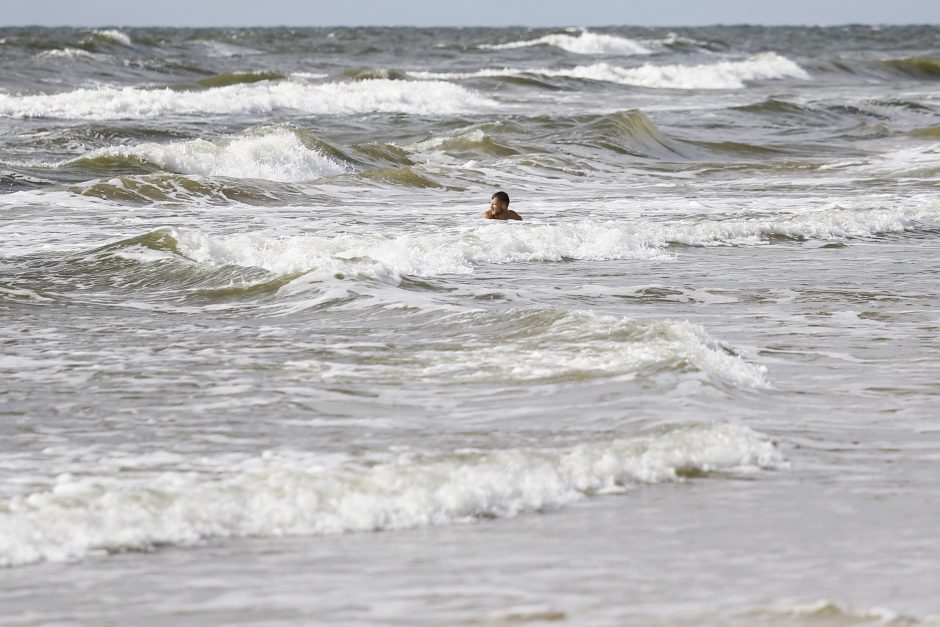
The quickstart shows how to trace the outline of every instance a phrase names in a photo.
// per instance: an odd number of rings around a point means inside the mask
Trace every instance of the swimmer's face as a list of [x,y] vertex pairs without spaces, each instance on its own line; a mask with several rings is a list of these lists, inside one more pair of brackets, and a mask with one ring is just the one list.
[[490,209],[493,214],[499,213],[503,209],[507,206],[502,203],[495,197],[491,199]]

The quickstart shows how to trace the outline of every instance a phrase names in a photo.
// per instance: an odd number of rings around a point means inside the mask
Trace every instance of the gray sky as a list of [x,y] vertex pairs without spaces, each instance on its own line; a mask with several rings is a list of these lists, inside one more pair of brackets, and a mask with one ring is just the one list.
[[271,26],[404,25],[427,26],[499,26],[503,25],[548,26],[635,25],[670,26],[718,24],[792,24],[824,25],[853,23],[874,24],[940,23],[940,0],[476,0],[76,0],[1,0],[0,26],[26,25],[121,26]]

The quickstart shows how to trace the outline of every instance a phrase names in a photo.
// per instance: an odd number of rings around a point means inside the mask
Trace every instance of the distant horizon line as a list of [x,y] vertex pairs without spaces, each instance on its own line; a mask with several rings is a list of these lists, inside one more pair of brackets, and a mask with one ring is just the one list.
[[306,28],[405,28],[498,29],[502,30],[523,28],[528,29],[617,28],[704,28],[727,27],[789,28],[898,27],[929,26],[940,26],[939,22],[876,23],[853,22],[826,24],[797,23],[771,24],[744,22],[737,23],[683,24],[577,24],[536,25],[510,24],[497,26],[491,25],[449,25],[445,24],[429,25],[399,24],[326,24],[322,25],[310,24],[301,25],[275,24],[248,24],[178,25],[156,24],[137,25],[109,23],[91,24],[44,24],[30,23],[0,25],[0,30],[14,28],[138,28],[193,29],[242,28],[275,29]]

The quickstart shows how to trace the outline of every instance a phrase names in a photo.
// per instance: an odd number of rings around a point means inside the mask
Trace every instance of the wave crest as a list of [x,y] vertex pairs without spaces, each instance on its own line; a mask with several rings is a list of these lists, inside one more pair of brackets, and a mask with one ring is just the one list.
[[741,246],[764,245],[776,240],[832,240],[869,237],[885,233],[900,233],[940,222],[940,207],[922,203],[916,207],[905,209],[834,206],[791,216],[712,219],[689,224],[681,222],[589,221],[555,224],[488,224],[394,234],[378,233],[348,233],[332,236],[308,235],[274,238],[245,233],[217,236],[194,230],[168,229],[188,258],[204,264],[258,267],[278,275],[318,271],[330,276],[338,273],[399,285],[403,276],[424,277],[472,273],[477,265],[577,260],[654,259],[669,258],[666,249],[671,243],[692,246]]
[[478,48],[500,50],[539,46],[549,46],[556,47],[575,54],[588,55],[612,55],[629,56],[654,54],[652,50],[638,42],[627,38],[604,34],[594,33],[584,30],[577,36],[559,33],[546,35],[532,40],[527,40],[498,44],[480,44]]
[[625,112],[619,112],[601,116],[565,132],[565,142],[574,141],[578,144],[585,144],[619,153],[662,160],[689,159],[695,151],[691,145],[671,139],[664,134],[649,117],[639,110]]
[[[291,368],[309,372],[324,380],[400,381],[404,377],[410,380],[441,384],[480,384],[581,382],[605,378],[631,379],[668,373],[705,378],[715,385],[738,388],[767,388],[766,367],[746,361],[733,350],[708,335],[700,326],[684,321],[662,320],[637,320],[582,311],[532,308],[502,311],[496,323],[489,311],[439,317],[428,332],[439,340],[426,342],[409,351],[383,357],[380,363],[349,363],[314,361],[296,361],[285,364]],[[281,289],[290,293],[303,283],[303,277]]]
[[345,173],[347,169],[341,164],[304,143],[298,133],[287,129],[264,129],[225,139],[212,141],[200,139],[182,142],[140,144],[136,146],[116,146],[99,149],[63,164],[94,164],[95,162],[119,160],[138,161],[157,165],[161,169],[179,174],[239,178],[250,178],[284,182],[302,181]]
[[129,47],[133,45],[133,43],[129,35],[117,29],[109,29],[105,30],[98,30],[94,31],[94,37],[103,40]]
[[60,59],[90,59],[96,56],[94,54],[86,50],[78,48],[67,47],[62,49],[54,49],[48,50],[38,53],[37,57],[41,58]]
[[[167,544],[191,544],[209,538],[327,534],[360,531],[386,531],[424,526],[473,522],[481,518],[503,518],[560,507],[593,495],[621,492],[632,484],[670,482],[713,472],[743,472],[777,468],[786,464],[773,443],[757,432],[727,423],[683,425],[645,436],[586,443],[567,448],[480,450],[339,457],[309,453],[269,452],[259,458],[200,460],[201,467],[161,472],[145,466],[137,472],[78,478],[61,474],[50,489],[0,501],[0,565],[13,566],[35,562],[78,559],[97,552],[144,550]],[[175,469],[193,463],[168,453]],[[114,459],[112,467],[135,467],[134,460]]]
[[924,56],[883,61],[882,64],[903,75],[919,79],[940,80],[940,59]]
[[603,62],[590,65],[564,69],[518,69],[514,68],[488,69],[467,73],[410,72],[409,76],[420,79],[441,80],[512,77],[529,74],[533,75],[609,82],[641,87],[665,89],[740,89],[745,87],[747,82],[791,78],[808,80],[812,77],[797,63],[774,52],[764,52],[740,61],[724,61],[712,64],[692,65],[659,65],[649,64],[636,67],[624,67]]
[[171,115],[254,115],[285,111],[312,114],[343,114],[377,112],[395,112],[434,115],[445,115],[490,108],[492,101],[458,85],[440,81],[417,81],[374,79],[348,82],[313,84],[301,80],[264,81],[248,84],[244,82],[197,91],[177,91],[170,89],[113,88],[83,89],[57,94],[25,95],[0,94],[0,116],[19,118],[51,118],[97,120],[126,119],[150,119]]

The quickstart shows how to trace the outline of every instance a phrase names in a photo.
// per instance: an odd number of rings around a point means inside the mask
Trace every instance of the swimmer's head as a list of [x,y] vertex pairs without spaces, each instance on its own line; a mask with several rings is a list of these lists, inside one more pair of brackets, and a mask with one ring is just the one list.
[[491,196],[490,210],[492,217],[499,214],[507,209],[509,204],[509,198],[508,194],[502,191],[498,191]]
[[499,201],[499,202],[508,206],[510,202],[510,199],[507,193],[502,191],[496,191],[491,198]]

